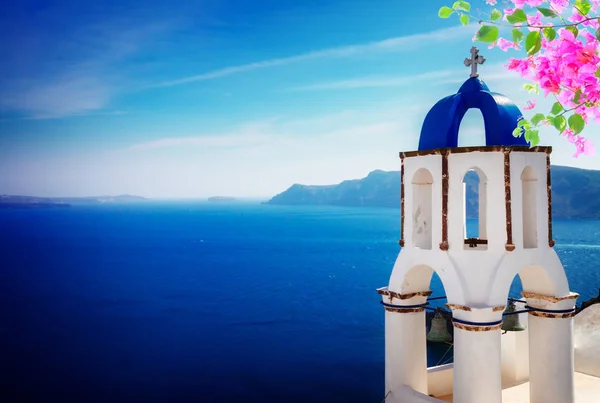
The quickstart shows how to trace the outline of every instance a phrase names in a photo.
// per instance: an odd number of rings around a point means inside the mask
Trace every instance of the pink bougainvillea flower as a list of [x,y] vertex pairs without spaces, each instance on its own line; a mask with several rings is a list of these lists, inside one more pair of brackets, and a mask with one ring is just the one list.
[[599,23],[598,19],[591,19],[593,20],[589,20],[582,23],[582,25],[591,27],[595,29],[599,29],[600,27],[600,21]]
[[524,5],[528,5],[532,7],[536,7],[542,5],[546,0],[512,0],[512,1],[515,6],[515,8],[522,9]]
[[569,0],[550,0],[550,4],[551,8],[552,9],[559,14],[563,12],[565,8],[569,5]]
[[[538,27],[542,26],[542,19],[543,15],[539,12],[538,11],[535,15],[531,16],[528,15],[527,18],[528,25]],[[527,28],[531,31],[533,31],[538,29],[540,28]]]
[[511,58],[506,66],[510,70],[519,72],[522,77],[526,77],[529,73],[530,68],[534,67],[533,60],[529,58],[521,60],[519,59]]
[[539,79],[540,89],[541,87],[544,91],[546,97],[550,92],[555,94],[559,92],[561,88],[560,86],[560,82],[555,75],[548,74],[543,76]]
[[[510,71],[518,72],[522,77],[538,85],[545,97],[552,94],[565,110],[575,110],[586,123],[595,122],[600,123],[600,80],[597,74],[600,67],[600,42],[595,35],[600,28],[600,23],[597,13],[600,9],[600,0],[589,0],[590,10],[584,15],[573,6],[573,1],[567,0],[505,0],[501,2],[494,0],[486,0],[486,4],[494,6],[499,3],[510,6],[503,10],[504,20],[517,10],[524,10],[527,19],[526,23],[510,24],[513,28],[526,26],[532,33],[540,29],[530,27],[554,26],[557,34],[551,41],[545,31],[541,38],[541,48],[532,56],[525,55],[521,58],[511,58],[505,67]],[[591,141],[580,135],[576,135],[569,128],[560,134],[576,148],[575,157],[595,154],[595,149]],[[489,48],[497,47],[506,52],[510,49],[520,49],[519,44],[499,37]],[[549,19],[543,16],[541,12],[535,8],[540,6],[550,8],[555,12],[562,15],[560,19]],[[533,99],[523,109],[529,111],[537,107]],[[567,30],[564,26],[567,19],[577,30]]]
[[594,48],[591,49],[587,46],[582,49],[578,50],[577,53],[576,60],[582,64],[587,64],[592,63],[596,56],[595,52],[597,50]]
[[525,105],[523,108],[525,110],[531,110],[535,108],[536,104],[536,100],[534,99],[527,101],[526,107]]
[[508,40],[503,38],[498,38],[498,40],[490,44],[488,47],[490,49],[497,47],[506,52],[510,49],[517,49],[519,48],[517,43]]
[[573,157],[577,158],[581,155],[595,155],[595,148],[593,144],[589,140],[584,137],[580,135],[575,135],[573,131],[570,128],[566,128],[562,134],[568,141],[576,147],[576,151]]
[[577,23],[581,22],[586,19],[586,17],[580,14],[577,10],[578,9],[574,9],[573,12],[573,13],[568,19],[570,22]]
[[592,142],[585,138],[582,138],[583,142],[584,141],[582,153],[585,155],[594,156],[596,152],[595,146],[594,146],[593,142]]

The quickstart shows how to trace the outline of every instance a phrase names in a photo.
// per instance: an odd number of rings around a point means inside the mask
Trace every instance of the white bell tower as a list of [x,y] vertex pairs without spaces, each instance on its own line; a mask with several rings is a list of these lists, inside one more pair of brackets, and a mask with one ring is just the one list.
[[[453,401],[457,403],[502,403],[501,328],[510,286],[515,276],[520,275],[528,310],[530,403],[572,403],[574,399],[573,380],[574,376],[572,322],[577,294],[571,293],[563,267],[553,247],[551,205],[550,147],[530,147],[522,137],[515,138],[512,134],[520,117],[519,109],[503,95],[491,92],[477,74],[477,64],[485,61],[474,47],[470,60],[471,77],[463,84],[458,93],[440,100],[427,115],[421,133],[419,150],[401,153],[401,250],[394,266],[388,286],[379,289],[385,311],[385,379],[387,403],[416,401],[417,394],[429,395],[434,388],[429,384],[426,354],[425,305],[430,294],[430,281],[434,270],[441,279],[453,317],[454,334]],[[465,112],[471,108],[480,109],[484,118],[486,145],[475,147],[457,147],[458,129]],[[479,177],[479,237],[466,239],[465,187],[462,178],[472,169]]]

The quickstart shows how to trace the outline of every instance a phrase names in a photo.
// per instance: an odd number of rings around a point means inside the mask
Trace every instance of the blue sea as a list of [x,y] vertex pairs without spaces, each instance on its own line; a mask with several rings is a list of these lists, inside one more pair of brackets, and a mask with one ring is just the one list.
[[[0,210],[0,401],[8,403],[35,402],[85,403],[100,402],[156,403],[201,402],[379,402],[384,396],[384,317],[375,288],[386,285],[399,248],[399,213],[398,209],[272,206],[255,203],[149,203],[136,205],[76,206],[62,209]],[[554,220],[556,248],[566,268],[572,290],[581,293],[580,302],[596,295],[600,286],[600,221]],[[429,365],[437,364],[447,347],[429,352]],[[433,278],[434,295],[444,295],[439,279]]]

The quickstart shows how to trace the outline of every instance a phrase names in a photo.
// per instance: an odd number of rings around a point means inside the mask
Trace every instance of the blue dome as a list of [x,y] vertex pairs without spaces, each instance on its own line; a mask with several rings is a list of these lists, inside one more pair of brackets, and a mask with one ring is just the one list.
[[512,133],[517,126],[518,119],[522,116],[521,112],[515,104],[502,94],[491,92],[485,83],[477,77],[471,77],[464,83],[456,94],[444,98],[437,102],[428,113],[422,127],[418,150],[458,147],[458,135],[460,124],[467,110],[473,108],[479,109],[483,115],[485,130],[486,146],[529,146],[524,136],[514,137]]

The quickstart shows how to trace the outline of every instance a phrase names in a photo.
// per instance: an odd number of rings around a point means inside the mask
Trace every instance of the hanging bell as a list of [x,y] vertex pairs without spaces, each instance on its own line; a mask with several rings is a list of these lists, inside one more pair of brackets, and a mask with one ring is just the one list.
[[[526,327],[521,324],[519,318],[519,314],[513,314],[511,315],[504,315],[503,321],[501,329],[504,331],[521,331],[526,330]],[[516,306],[514,302],[510,301],[504,314],[514,312],[516,311]]]
[[446,319],[443,317],[439,311],[437,311],[432,319],[430,330],[426,336],[427,341],[436,343],[449,342],[452,340],[452,336],[448,333],[447,323]]

